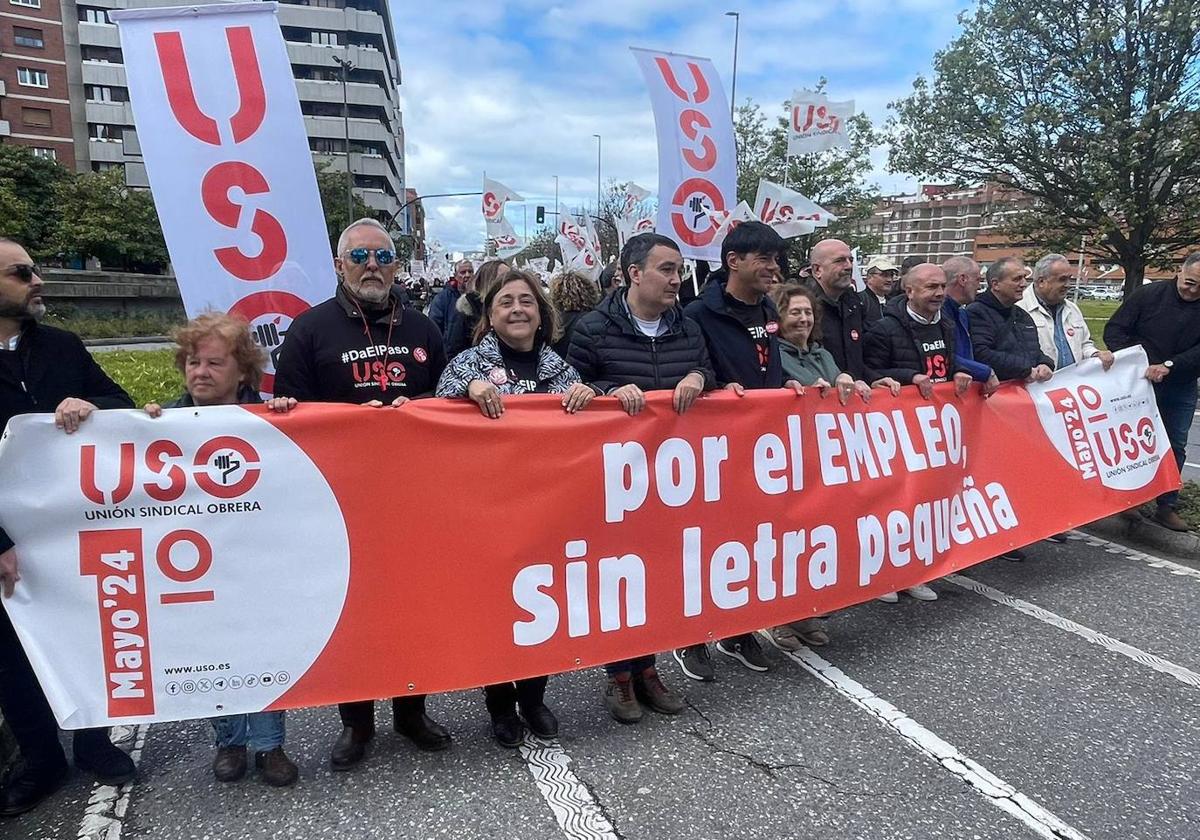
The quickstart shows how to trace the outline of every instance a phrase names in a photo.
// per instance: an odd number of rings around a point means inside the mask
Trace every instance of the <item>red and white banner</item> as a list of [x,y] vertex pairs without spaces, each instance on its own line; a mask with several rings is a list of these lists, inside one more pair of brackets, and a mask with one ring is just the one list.
[[[960,400],[943,384],[928,402],[910,387],[898,398],[877,391],[869,405],[780,391],[709,395],[681,418],[672,411],[670,392],[651,393],[644,413],[631,419],[608,397],[570,416],[553,394],[507,398],[503,418],[491,421],[465,400],[422,400],[395,411],[305,403],[286,416],[243,407],[169,410],[158,420],[136,411],[100,411],[69,437],[46,414],[16,417],[0,445],[0,523],[15,541],[23,575],[13,598],[4,601],[60,723],[67,728],[199,717],[448,690],[592,666],[821,614],[946,575],[1018,546],[1145,501],[1181,483],[1138,349],[1121,352],[1110,373],[1089,359],[1030,389],[1010,384],[985,401],[976,389]],[[356,439],[378,441],[369,451],[347,446],[348,427]],[[447,653],[447,638],[471,639]]]
[[849,146],[848,122],[855,112],[854,100],[837,102],[828,100],[825,94],[806,90],[799,90],[794,92],[790,102],[787,155],[797,155],[824,151],[830,149]]
[[632,48],[647,84],[655,117],[659,163],[657,232],[677,240],[685,257],[708,260],[720,260],[720,239],[710,213],[725,211],[736,206],[736,151],[729,105],[719,78],[710,59]]
[[272,3],[232,3],[219,5],[117,10],[110,15],[118,24],[135,124],[157,210],[187,314],[193,317],[207,310],[231,311],[246,317],[258,342],[273,355],[262,388],[272,390],[274,356],[294,316],[333,294],[335,280],[325,221],[291,67]]
[[826,227],[831,222],[837,221],[837,217],[797,191],[765,180],[760,180],[754,206],[755,217],[774,228],[784,239],[809,234],[819,227]]

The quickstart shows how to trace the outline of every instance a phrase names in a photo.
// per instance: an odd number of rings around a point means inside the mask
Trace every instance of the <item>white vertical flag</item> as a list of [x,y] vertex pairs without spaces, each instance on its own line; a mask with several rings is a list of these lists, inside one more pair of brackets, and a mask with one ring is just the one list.
[[291,67],[275,13],[275,3],[250,3],[116,10],[110,16],[118,23],[130,98],[152,193],[188,317],[210,310],[227,311],[245,317],[257,342],[270,353],[262,390],[272,391],[275,355],[295,316],[331,295],[336,283],[322,208]]
[[684,256],[702,259],[719,259],[720,243],[716,238],[717,228],[709,213],[724,211],[736,205],[736,168],[734,134],[728,103],[718,75],[710,59],[636,49],[632,50],[646,81],[655,117],[659,164],[657,231],[677,240]]
[[837,221],[837,217],[800,193],[765,180],[760,180],[754,207],[755,216],[774,228],[785,238],[809,234],[819,227],[826,227],[830,222]]

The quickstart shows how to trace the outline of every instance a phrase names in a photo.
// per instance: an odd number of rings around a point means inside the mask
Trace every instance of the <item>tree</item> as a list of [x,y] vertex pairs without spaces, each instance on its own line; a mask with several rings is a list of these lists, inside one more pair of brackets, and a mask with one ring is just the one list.
[[59,212],[46,245],[47,251],[64,256],[76,255],[82,259],[95,256],[104,267],[143,271],[159,271],[167,263],[168,257],[158,217],[150,193],[127,188],[121,168],[99,173],[85,173],[60,180],[55,186],[55,202]]
[[[378,214],[365,204],[358,194],[354,194],[352,203],[353,211],[352,218],[347,218],[347,187],[349,175],[344,169],[331,170],[328,163],[322,161],[314,163],[319,194],[325,218],[331,251],[336,250],[336,244],[341,232],[352,221],[367,217],[375,218]],[[411,252],[411,244],[408,248]]]
[[[758,104],[748,99],[735,112],[735,133],[738,145],[737,164],[737,197],[753,206],[760,179],[787,185],[838,215],[840,221],[792,242],[793,257],[804,258],[812,244],[824,238],[840,238],[868,253],[878,250],[880,243],[877,236],[865,236],[854,231],[855,224],[871,216],[879,195],[877,187],[866,181],[872,169],[870,154],[877,141],[877,136],[866,114],[856,114],[847,125],[851,146],[786,158],[789,105],[782,105],[783,114],[771,123]],[[825,90],[826,82],[822,78],[815,87],[819,92]]]
[[1194,245],[1200,229],[1200,7],[1194,0],[1107,0],[1103,3],[1065,0],[981,0],[976,12],[961,16],[962,34],[936,56],[934,81],[918,78],[910,96],[892,104],[890,169],[926,178],[951,179],[959,183],[990,181],[1006,184],[1033,197],[1037,207],[1007,225],[1010,231],[1050,247],[1078,247],[1081,237],[1088,236],[1087,253],[1123,266],[1126,294],[1142,284],[1147,265],[1169,265],[1183,248]]
[[58,215],[56,200],[56,185],[73,177],[71,173],[57,162],[36,157],[27,146],[0,145],[0,234],[21,241],[31,253],[43,257],[47,252],[45,245]]

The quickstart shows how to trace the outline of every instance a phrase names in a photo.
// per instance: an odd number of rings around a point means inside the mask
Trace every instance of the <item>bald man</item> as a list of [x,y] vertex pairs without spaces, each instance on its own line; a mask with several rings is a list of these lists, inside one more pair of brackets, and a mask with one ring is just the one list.
[[854,262],[849,246],[841,240],[827,238],[814,245],[809,254],[811,279],[809,285],[822,308],[821,336],[814,336],[833,357],[839,371],[848,373],[856,379],[867,379],[863,356],[864,318],[862,299],[855,291],[853,281]]

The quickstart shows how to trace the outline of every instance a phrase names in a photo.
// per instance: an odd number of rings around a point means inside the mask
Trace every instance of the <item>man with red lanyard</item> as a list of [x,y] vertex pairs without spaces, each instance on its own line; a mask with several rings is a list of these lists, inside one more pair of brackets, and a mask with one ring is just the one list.
[[[401,292],[393,287],[397,266],[393,242],[384,227],[373,219],[359,219],[341,233],[334,262],[340,280],[334,297],[304,312],[294,320],[281,347],[275,381],[275,396],[293,397],[302,402],[339,402],[381,407],[400,407],[412,399],[431,397],[446,364],[441,334],[431,320],[415,309],[406,307]],[[334,770],[346,770],[360,763],[375,732],[373,700],[338,704],[344,728],[331,753],[331,764]],[[447,748],[452,740],[448,731],[425,714],[425,695],[393,698],[394,727],[423,750],[433,751]]]

